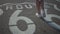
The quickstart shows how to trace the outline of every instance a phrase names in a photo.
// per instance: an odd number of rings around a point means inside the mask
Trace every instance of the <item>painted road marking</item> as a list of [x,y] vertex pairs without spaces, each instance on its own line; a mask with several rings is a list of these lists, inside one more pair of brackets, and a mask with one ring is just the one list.
[[1,8],[0,11],[0,17],[3,13],[3,10]]
[[[10,18],[9,18],[10,20],[9,20],[9,27],[11,32],[12,32],[13,34],[20,34],[21,33],[21,34],[33,34],[35,32],[36,26],[32,20],[27,17],[23,16],[18,17],[18,16],[23,10],[17,10],[10,16]],[[2,5],[0,5],[1,8],[2,6],[8,6],[6,8],[7,11],[8,9],[14,9],[12,8],[13,5],[16,5],[16,7],[17,9],[23,9],[23,7],[22,4],[25,4],[24,6],[25,6],[25,7],[30,9],[32,8],[32,5],[36,6],[36,4],[35,3],[27,3],[26,1],[25,3],[16,3],[16,4],[15,3],[6,3],[6,4],[2,4]],[[25,21],[27,24],[28,25],[28,29],[26,31],[22,31],[17,28],[17,24],[16,24],[18,20],[22,20]],[[49,16],[47,15],[47,12],[45,11],[47,16],[45,19],[48,18],[47,20],[51,21],[50,20],[52,21],[50,18],[52,17],[55,17],[60,19],[60,16],[56,16],[54,14],[49,14]],[[52,3],[45,3],[54,6],[54,9],[56,9],[57,10],[58,9],[58,11],[60,11],[60,9],[59,10],[56,4],[52,4]],[[0,15],[2,15],[3,14],[3,10],[2,9],[0,9],[0,11],[1,12]],[[28,4],[28,6],[26,4]],[[20,6],[20,8],[18,6]],[[51,17],[50,15],[52,15]],[[31,5],[31,4],[33,4]],[[29,7],[28,6],[29,6]],[[48,9],[47,9],[48,10]],[[1,11],[2,11],[2,12]],[[50,16],[50,17],[49,16]],[[12,26],[11,26],[12,25]]]
[[60,0],[55,0],[59,2],[60,2]]
[[[10,18],[9,23],[9,25],[14,25],[16,26],[10,27],[12,26],[9,26],[10,30],[13,34],[33,34],[34,33],[36,28],[35,24],[32,24],[33,23],[34,23],[32,20],[27,17],[21,16],[18,17],[18,15],[23,11],[21,10],[16,10],[12,15]],[[26,31],[22,31],[17,28],[16,24],[17,26],[17,22],[18,20],[22,20],[25,21],[28,25],[29,23],[28,28]],[[30,24],[31,23],[31,26]]]

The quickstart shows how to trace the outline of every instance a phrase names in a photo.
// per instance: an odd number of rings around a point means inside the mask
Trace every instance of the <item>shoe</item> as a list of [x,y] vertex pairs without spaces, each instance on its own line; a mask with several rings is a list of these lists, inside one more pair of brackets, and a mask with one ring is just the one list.
[[41,17],[41,14],[40,16],[37,12],[36,15],[37,17]]

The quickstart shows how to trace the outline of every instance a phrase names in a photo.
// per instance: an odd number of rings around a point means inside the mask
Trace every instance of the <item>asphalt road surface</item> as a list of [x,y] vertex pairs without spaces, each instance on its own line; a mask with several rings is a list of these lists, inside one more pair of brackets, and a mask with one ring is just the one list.
[[[37,10],[35,6],[35,0],[0,0],[0,34],[60,34],[60,32],[57,31],[49,26],[47,25],[49,24],[47,24],[42,20],[35,15]],[[55,14],[59,16],[60,14],[59,10],[60,12],[60,1],[58,0],[45,0],[45,9],[49,9],[48,10],[47,14],[50,14],[55,15]],[[53,17],[52,20],[56,22],[58,22],[56,23],[60,25],[59,21],[60,23],[60,19]]]

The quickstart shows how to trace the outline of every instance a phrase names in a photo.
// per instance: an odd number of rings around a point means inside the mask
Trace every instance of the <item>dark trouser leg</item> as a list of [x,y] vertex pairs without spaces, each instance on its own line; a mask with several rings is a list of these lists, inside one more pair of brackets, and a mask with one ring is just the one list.
[[40,14],[40,6],[41,8],[40,1],[38,0],[36,0],[36,7],[38,11],[38,14]]

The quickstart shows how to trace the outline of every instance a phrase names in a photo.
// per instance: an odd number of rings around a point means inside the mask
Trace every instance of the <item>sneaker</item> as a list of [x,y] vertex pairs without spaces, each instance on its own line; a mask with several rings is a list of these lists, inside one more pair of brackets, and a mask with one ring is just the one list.
[[37,12],[36,15],[37,17],[41,17],[41,14],[40,16]]

